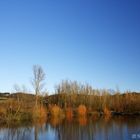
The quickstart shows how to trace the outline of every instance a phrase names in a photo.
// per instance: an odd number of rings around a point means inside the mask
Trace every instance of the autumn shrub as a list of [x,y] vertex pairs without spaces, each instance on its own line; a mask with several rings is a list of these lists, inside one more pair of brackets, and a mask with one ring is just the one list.
[[43,106],[39,106],[41,107],[36,107],[33,109],[32,116],[33,121],[40,120],[42,120],[43,118],[43,120],[46,119],[47,119],[47,111],[45,107]]
[[62,115],[62,111],[60,107],[56,105],[55,105],[51,107],[50,110],[51,116],[56,117],[58,117]]
[[7,109],[2,106],[0,106],[0,123],[1,123],[5,122],[6,110]]
[[0,116],[4,116],[2,115],[6,114],[6,108],[2,107],[0,107]]
[[0,121],[3,122],[7,123],[8,124],[12,122],[20,121],[22,116],[21,117],[20,109],[20,105],[17,101],[12,99],[9,99],[5,101],[0,104]]
[[45,107],[41,106],[39,112],[41,118],[46,118],[47,116],[47,111]]
[[85,105],[79,105],[78,110],[78,115],[81,116],[85,116],[87,114],[87,110]]
[[103,111],[106,118],[107,117],[111,117],[111,112],[108,107],[105,106]]

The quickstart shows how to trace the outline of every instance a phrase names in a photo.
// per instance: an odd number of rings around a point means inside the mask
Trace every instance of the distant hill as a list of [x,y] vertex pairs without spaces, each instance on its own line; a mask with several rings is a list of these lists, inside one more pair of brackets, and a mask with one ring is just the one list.
[[11,94],[8,92],[3,92],[5,93],[0,93],[0,97],[7,97]]

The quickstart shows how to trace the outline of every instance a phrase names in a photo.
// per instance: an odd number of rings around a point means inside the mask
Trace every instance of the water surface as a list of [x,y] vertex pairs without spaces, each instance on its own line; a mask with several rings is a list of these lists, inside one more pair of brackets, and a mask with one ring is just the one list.
[[16,126],[0,126],[0,140],[134,140],[140,140],[140,117],[115,117],[111,119],[105,118],[81,118],[77,119],[61,120],[57,118],[55,119],[48,120],[47,122],[43,122],[30,125],[28,124],[26,125],[24,124]]

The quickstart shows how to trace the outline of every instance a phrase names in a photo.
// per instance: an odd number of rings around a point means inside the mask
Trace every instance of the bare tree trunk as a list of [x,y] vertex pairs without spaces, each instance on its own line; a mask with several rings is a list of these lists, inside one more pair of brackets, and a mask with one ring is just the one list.
[[37,65],[34,65],[33,68],[33,75],[32,84],[35,91],[35,97],[36,95],[35,100],[35,106],[37,109],[38,105],[38,96],[41,92],[42,88],[44,87],[44,83],[43,82],[45,79],[45,74],[41,66]]

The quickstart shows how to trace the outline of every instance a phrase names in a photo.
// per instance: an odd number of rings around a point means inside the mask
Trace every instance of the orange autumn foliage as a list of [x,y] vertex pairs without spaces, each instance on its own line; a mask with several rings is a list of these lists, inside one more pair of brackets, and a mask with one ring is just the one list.
[[85,116],[87,114],[87,110],[85,105],[79,105],[78,110],[78,115],[81,116]]

